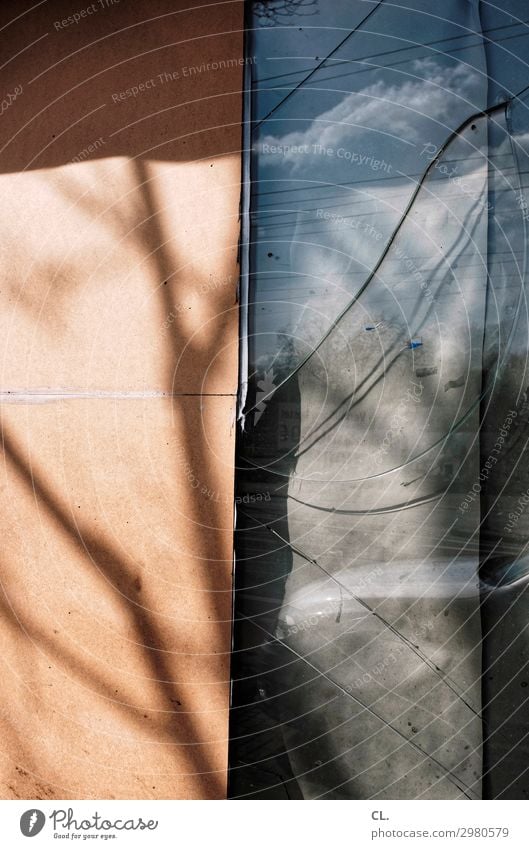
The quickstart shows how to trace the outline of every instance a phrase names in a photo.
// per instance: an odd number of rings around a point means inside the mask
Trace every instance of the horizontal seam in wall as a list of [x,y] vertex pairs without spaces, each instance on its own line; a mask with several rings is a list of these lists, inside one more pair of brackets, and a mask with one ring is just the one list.
[[43,400],[48,399],[92,399],[103,400],[107,399],[126,400],[145,400],[159,398],[197,397],[197,398],[220,397],[236,397],[236,393],[188,393],[184,392],[177,393],[149,391],[141,392],[126,392],[97,390],[79,391],[33,390],[0,390],[0,404],[23,399]]

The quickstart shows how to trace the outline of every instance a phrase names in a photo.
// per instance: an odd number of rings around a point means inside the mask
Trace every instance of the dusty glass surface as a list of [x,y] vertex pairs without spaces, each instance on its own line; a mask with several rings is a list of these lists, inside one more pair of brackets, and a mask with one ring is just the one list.
[[247,326],[248,388],[238,442],[236,581],[230,771],[230,795],[247,798],[526,798],[529,792],[529,615],[527,542],[529,529],[527,252],[529,121],[529,34],[525,2],[509,0],[500,9],[487,2],[449,0],[440,7],[420,0],[403,4],[341,0],[266,2],[249,3],[249,52],[251,56],[251,190]]

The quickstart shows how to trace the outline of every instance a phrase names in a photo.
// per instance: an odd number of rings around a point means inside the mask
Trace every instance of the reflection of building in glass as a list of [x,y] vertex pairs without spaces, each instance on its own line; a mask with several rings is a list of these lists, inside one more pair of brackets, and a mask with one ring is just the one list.
[[[427,14],[421,3],[409,8],[319,1],[316,28],[294,14],[288,24],[263,22],[256,9],[250,50],[257,58],[249,117],[253,131],[248,349],[250,354],[246,427],[239,440],[239,487],[269,488],[272,500],[238,512],[234,689],[232,714],[231,795],[294,798],[524,798],[528,793],[526,725],[527,601],[524,560],[529,518],[522,510],[508,535],[504,526],[527,487],[526,427],[519,414],[527,385],[526,225],[529,45],[522,3],[511,0],[503,11],[486,4],[447,2],[442,19]],[[250,420],[258,400],[256,381],[273,372],[274,388],[257,422]],[[495,462],[482,474],[510,409],[516,411]]]

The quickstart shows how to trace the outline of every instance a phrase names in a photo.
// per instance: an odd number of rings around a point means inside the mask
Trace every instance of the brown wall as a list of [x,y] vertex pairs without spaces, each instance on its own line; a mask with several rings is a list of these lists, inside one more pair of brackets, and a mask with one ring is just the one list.
[[[0,8],[3,115],[0,160],[0,395],[4,456],[0,474],[2,554],[0,795],[4,798],[219,798],[225,795],[231,598],[234,415],[237,374],[237,254],[242,88],[242,3],[159,0],[72,2],[3,2]],[[57,23],[84,9],[80,23]],[[219,62],[221,67],[191,71],[190,67]],[[126,91],[144,84],[136,97]]]

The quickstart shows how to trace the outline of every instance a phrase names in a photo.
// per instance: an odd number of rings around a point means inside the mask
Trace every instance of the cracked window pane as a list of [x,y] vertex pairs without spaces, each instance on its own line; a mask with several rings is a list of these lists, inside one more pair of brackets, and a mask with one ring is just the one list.
[[509,1],[502,10],[480,2],[445,2],[442,17],[418,0],[405,8],[381,3],[319,1],[299,4],[253,3],[249,51],[252,56],[250,217],[246,397],[238,443],[237,523],[230,791],[233,798],[526,798],[529,792],[527,704],[529,693],[528,575],[529,489],[526,449],[529,410],[527,278],[529,111],[529,36],[522,2]]

